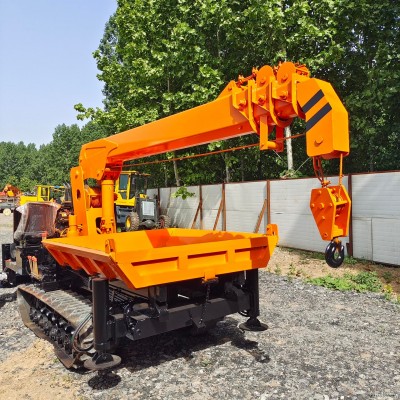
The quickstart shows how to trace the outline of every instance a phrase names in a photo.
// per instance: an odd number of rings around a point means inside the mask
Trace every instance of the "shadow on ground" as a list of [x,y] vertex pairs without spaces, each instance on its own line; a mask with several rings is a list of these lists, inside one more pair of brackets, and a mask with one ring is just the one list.
[[112,371],[104,371],[89,379],[88,384],[92,389],[101,390],[106,390],[116,386],[120,383],[121,378],[114,373],[120,369],[125,368],[132,373],[136,373],[139,371],[166,363],[176,359],[181,359],[185,362],[191,362],[195,357],[195,353],[210,348],[214,348],[222,345],[228,342],[233,346],[249,353],[258,363],[268,363],[270,360],[270,356],[260,349],[257,341],[246,339],[243,331],[237,327],[238,322],[232,318],[228,317],[214,328],[205,334],[198,336],[191,336],[186,329],[167,333],[135,342],[125,339],[121,343],[118,349],[117,353],[122,359],[122,363]]
[[[6,303],[11,302],[16,300],[17,296],[16,292],[12,293],[0,294],[0,308],[2,308]],[[0,287],[1,289],[1,285]]]

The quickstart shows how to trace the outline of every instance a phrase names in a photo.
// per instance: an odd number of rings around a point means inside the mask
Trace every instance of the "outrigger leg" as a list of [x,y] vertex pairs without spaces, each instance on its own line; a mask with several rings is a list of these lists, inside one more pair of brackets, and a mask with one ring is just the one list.
[[254,269],[252,270],[246,271],[246,281],[245,286],[247,290],[251,293],[250,300],[251,307],[248,311],[247,315],[249,318],[246,322],[239,325],[239,329],[247,331],[254,331],[258,332],[267,330],[268,326],[264,323],[259,320],[258,317],[260,315],[259,306],[259,280],[258,269]]
[[101,278],[96,278],[92,280],[92,297],[93,326],[94,348],[96,352],[91,359],[86,360],[84,363],[84,367],[91,370],[104,370],[110,368],[112,368],[121,363],[121,359],[119,356],[108,353],[111,347],[111,342],[109,334],[109,287],[108,280]]

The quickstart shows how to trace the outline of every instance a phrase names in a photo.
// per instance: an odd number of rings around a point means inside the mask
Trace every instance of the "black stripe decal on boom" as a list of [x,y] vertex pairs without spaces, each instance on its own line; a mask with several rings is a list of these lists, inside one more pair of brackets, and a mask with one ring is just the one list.
[[324,95],[321,89],[302,107],[303,112],[306,113],[321,99],[325,96]]
[[320,109],[306,124],[306,130],[307,132],[313,128],[322,118],[332,110],[332,108],[328,102],[327,104]]

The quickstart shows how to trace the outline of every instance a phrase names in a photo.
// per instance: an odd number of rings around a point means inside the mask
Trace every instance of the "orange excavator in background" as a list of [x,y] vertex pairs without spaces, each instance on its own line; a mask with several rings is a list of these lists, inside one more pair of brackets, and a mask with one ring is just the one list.
[[[68,233],[63,237],[42,236],[37,254],[32,254],[17,243],[15,247],[26,259],[26,268],[34,279],[32,283],[19,286],[18,293],[21,315],[25,324],[38,334],[52,341],[58,356],[68,368],[82,364],[87,368],[95,370],[111,368],[122,360],[113,352],[120,338],[127,337],[134,341],[176,329],[184,328],[196,332],[210,328],[227,315],[238,312],[248,319],[239,327],[244,330],[261,331],[266,327],[259,319],[258,269],[266,266],[278,241],[277,225],[269,224],[264,234],[182,229],[177,228],[118,232],[114,210],[114,185],[121,172],[124,161],[248,134],[258,134],[261,150],[283,151],[283,130],[297,117],[305,119],[307,154],[313,158],[315,171],[321,183],[320,187],[312,191],[310,206],[322,239],[328,241],[326,259],[331,266],[339,266],[343,260],[344,250],[339,238],[347,235],[350,211],[350,199],[341,181],[343,157],[349,153],[348,115],[330,83],[310,77],[306,66],[286,62],[275,68],[268,66],[253,70],[251,75],[229,83],[217,99],[209,103],[151,123],[83,145],[79,158],[79,166],[71,169],[71,182],[74,212],[69,218]],[[340,158],[339,185],[333,186],[324,178],[321,159]],[[13,257],[11,247],[5,264],[18,262],[21,257]],[[89,188],[86,184],[87,179],[97,179],[98,188]],[[31,228],[19,231],[24,244]]]
[[0,212],[7,216],[11,214],[20,203],[20,199],[21,191],[15,186],[11,184],[7,183],[3,189],[0,193]]
[[11,197],[16,197],[21,194],[21,193],[20,189],[15,186],[11,184],[7,183],[3,189],[4,190],[0,192],[0,195],[5,195]]

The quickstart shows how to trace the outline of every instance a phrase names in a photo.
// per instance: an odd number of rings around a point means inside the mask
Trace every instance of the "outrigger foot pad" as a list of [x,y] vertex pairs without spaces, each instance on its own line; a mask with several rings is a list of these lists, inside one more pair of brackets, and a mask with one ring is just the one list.
[[91,359],[87,359],[84,363],[84,367],[89,370],[98,371],[107,369],[115,367],[121,363],[121,359],[119,356],[103,352],[101,353],[96,352]]
[[259,332],[264,331],[268,329],[268,325],[258,320],[258,318],[249,318],[246,322],[239,325],[239,328],[244,331],[248,331]]

